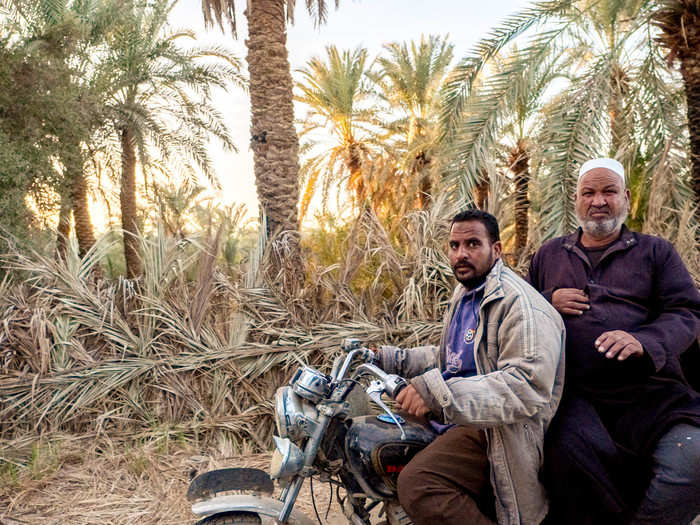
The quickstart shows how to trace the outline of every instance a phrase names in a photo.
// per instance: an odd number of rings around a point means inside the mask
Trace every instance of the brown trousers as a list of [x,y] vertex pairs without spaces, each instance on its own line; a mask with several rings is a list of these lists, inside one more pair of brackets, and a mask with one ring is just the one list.
[[494,498],[489,477],[489,467],[486,438],[482,430],[459,426],[455,426],[448,430],[415,456],[401,472],[398,479],[398,489],[399,501],[415,525],[482,525],[493,524],[495,519]]

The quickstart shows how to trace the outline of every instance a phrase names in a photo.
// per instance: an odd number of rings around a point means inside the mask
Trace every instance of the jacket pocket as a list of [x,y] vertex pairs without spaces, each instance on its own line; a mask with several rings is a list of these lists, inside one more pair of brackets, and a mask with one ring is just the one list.
[[538,467],[541,468],[543,464],[543,433],[539,431],[540,427],[537,423],[530,422],[523,423],[523,428],[526,439],[528,443],[528,453],[532,454],[533,457],[536,458]]
[[497,368],[499,349],[498,340],[498,332],[500,325],[498,321],[492,321],[487,323],[485,332],[482,337],[482,345],[485,340],[486,355],[490,368],[489,372]]

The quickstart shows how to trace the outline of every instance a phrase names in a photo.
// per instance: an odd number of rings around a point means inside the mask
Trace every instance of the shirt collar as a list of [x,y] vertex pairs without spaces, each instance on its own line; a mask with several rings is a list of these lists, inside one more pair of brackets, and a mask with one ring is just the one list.
[[[627,248],[635,244],[636,244],[636,238],[633,232],[629,230],[624,223],[621,228],[620,236],[618,238],[610,247],[614,246],[623,248]],[[564,238],[564,247],[568,250],[573,250],[582,235],[582,229],[580,226],[574,232]]]

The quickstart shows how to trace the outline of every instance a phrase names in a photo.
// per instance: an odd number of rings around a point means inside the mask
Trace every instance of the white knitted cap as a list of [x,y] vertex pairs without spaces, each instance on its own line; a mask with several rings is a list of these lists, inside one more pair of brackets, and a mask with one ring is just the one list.
[[583,175],[589,171],[598,168],[605,168],[614,172],[622,179],[623,188],[625,184],[625,177],[624,168],[621,163],[614,159],[610,158],[595,158],[584,163],[579,170],[578,179],[580,180]]

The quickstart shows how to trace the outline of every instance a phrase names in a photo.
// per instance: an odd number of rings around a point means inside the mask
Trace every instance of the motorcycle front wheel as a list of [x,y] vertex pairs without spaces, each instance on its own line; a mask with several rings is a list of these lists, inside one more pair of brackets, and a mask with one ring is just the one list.
[[261,525],[261,520],[258,514],[247,512],[230,512],[213,515],[199,521],[196,525]]

